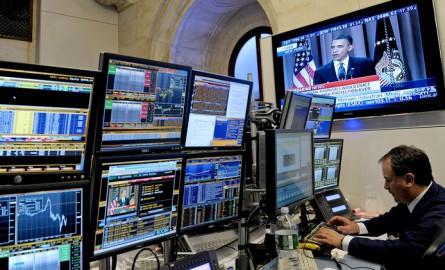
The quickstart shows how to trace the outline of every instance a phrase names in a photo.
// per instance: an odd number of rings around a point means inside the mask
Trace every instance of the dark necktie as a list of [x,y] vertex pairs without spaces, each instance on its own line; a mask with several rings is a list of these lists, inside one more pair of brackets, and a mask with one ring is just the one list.
[[344,65],[341,61],[339,64],[338,71],[338,79],[340,80],[344,80],[346,76],[345,67],[344,69]]

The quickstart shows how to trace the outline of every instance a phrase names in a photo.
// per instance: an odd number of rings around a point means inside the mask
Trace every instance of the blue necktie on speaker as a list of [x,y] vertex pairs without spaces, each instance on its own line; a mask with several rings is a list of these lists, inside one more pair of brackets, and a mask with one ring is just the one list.
[[340,62],[339,64],[338,71],[338,79],[340,80],[344,80],[346,77],[346,72],[344,67],[344,63]]

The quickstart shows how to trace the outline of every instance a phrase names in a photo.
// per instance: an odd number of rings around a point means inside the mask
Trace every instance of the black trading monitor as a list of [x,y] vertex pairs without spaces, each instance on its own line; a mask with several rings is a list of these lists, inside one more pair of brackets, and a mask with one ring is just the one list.
[[311,131],[282,130],[266,130],[266,149],[267,153],[266,172],[267,177],[266,188],[266,205],[270,214],[274,216],[279,213],[281,207],[293,207],[312,199],[314,191],[313,180],[312,135]]
[[336,99],[335,97],[313,95],[312,98],[308,116],[306,122],[305,129],[309,130],[313,130],[313,138],[330,138],[331,131]]
[[343,139],[317,139],[314,143],[314,184],[315,192],[318,192],[339,187],[339,180],[343,143]]
[[309,111],[309,109],[311,102],[311,96],[306,95],[298,93],[299,92],[289,91],[286,95],[284,106],[282,112],[280,123],[280,129],[290,129],[301,130],[305,129],[306,122]]
[[77,270],[86,269],[84,255],[84,230],[83,226],[85,217],[84,212],[84,194],[82,188],[58,185],[60,187],[45,187],[22,189],[18,191],[11,190],[7,191],[3,187],[0,197],[0,269],[12,270],[23,269],[58,269]]
[[81,179],[89,175],[93,139],[92,130],[90,126],[94,121],[96,106],[90,107],[93,90],[98,88],[99,79],[99,72],[46,66],[6,62],[0,62],[0,177],[10,183],[15,176],[15,182],[30,182],[52,181],[64,179]]
[[177,224],[180,180],[182,171],[183,158],[181,154],[163,154],[161,155],[140,155],[121,157],[97,158],[94,177],[92,217],[93,257],[98,258],[122,252],[148,244],[162,241],[177,234]]
[[213,225],[230,222],[239,217],[239,215],[243,183],[243,156],[241,151],[222,152],[204,153],[189,155],[186,160],[185,173],[183,191],[183,204],[181,220],[181,232],[189,230],[197,229],[198,227],[205,228]]
[[190,111],[187,128],[185,147],[194,148],[235,147],[242,147],[249,108],[251,91],[252,91],[252,82],[225,76],[213,74],[197,71],[193,71],[193,91],[191,101]]
[[191,68],[184,66],[108,53],[102,53],[100,63],[101,68],[106,84],[102,98],[100,102],[99,117],[103,121],[98,128],[99,151],[143,151],[179,149],[182,144],[183,136],[183,124],[185,120],[188,92],[191,75]]

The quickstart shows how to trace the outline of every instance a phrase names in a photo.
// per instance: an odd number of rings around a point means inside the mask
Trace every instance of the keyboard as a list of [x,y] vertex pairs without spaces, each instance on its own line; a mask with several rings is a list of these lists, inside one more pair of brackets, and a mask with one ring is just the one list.
[[209,233],[211,234],[204,234],[196,236],[191,236],[185,235],[178,238],[177,244],[178,250],[178,254],[195,254],[202,251],[216,250],[227,245],[232,243],[238,239],[238,233],[234,230],[226,230],[228,231]]
[[[297,250],[293,250],[292,249],[291,254],[289,259],[279,259],[278,262],[278,270],[284,270],[295,269],[295,268],[303,270],[318,270],[318,268],[315,260],[313,256],[312,251],[308,250],[298,249]],[[298,264],[298,267],[296,267],[296,264]]]
[[215,250],[227,245],[233,242],[238,239],[238,236],[232,236],[234,237],[230,237],[218,239],[212,239],[205,242],[202,242],[198,244],[194,244],[193,247],[195,248],[196,252],[211,250]]
[[328,224],[324,222],[320,222],[314,229],[312,229],[310,233],[303,238],[303,243],[307,242],[310,243],[314,243],[319,245],[323,245],[322,244],[314,240],[313,237],[320,229],[326,227],[336,230],[336,227],[332,225],[328,225]]
[[312,253],[310,250],[298,249],[298,253],[299,263],[300,269],[305,270],[318,270],[318,268]]

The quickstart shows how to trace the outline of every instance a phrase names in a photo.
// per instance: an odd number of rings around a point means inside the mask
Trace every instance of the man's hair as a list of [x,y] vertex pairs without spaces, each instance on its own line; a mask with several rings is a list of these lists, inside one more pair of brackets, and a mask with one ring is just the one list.
[[348,41],[350,45],[351,44],[352,46],[353,42],[353,38],[351,36],[347,35],[340,35],[336,36],[333,40],[339,40],[344,39]]
[[424,151],[412,146],[401,145],[391,149],[389,152],[379,159],[379,164],[380,163],[389,158],[391,161],[391,167],[393,171],[396,176],[402,176],[407,173],[411,173],[415,175],[415,180],[416,184],[423,186],[428,186],[433,179],[431,166],[428,157]]

